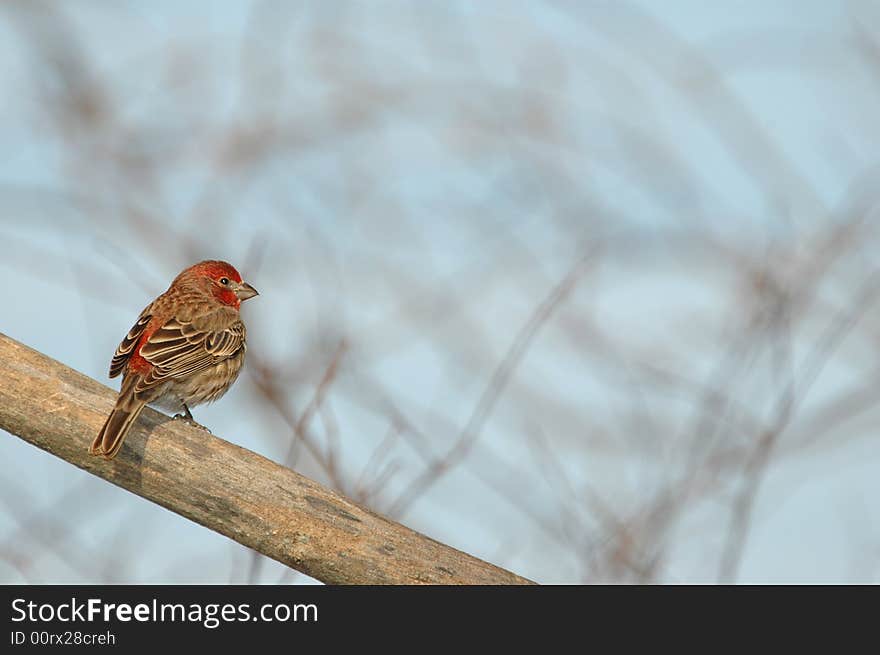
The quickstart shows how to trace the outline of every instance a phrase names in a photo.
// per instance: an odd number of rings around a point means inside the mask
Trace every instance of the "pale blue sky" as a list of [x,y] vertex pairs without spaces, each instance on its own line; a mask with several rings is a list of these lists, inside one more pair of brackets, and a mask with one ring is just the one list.
[[[252,46],[270,64],[242,84],[242,40],[252,25],[252,3],[78,3],[64,8],[96,77],[113,80],[132,126],[158,119],[166,122],[168,143],[146,144],[186,153],[157,213],[176,230],[218,230],[199,237],[203,255],[245,261],[253,234],[266,237],[265,264],[253,282],[263,295],[248,309],[255,349],[270,357],[300,351],[330,323],[356,335],[365,353],[388,352],[371,370],[406,407],[440,432],[467,419],[484,380],[457,373],[453,362],[469,358],[467,347],[452,355],[441,338],[421,338],[419,324],[386,334],[382,321],[397,299],[386,277],[406,268],[427,287],[466,266],[475,266],[482,295],[462,313],[482,322],[496,349],[486,362],[497,360],[530,309],[566,271],[583,246],[547,228],[546,212],[557,191],[541,179],[531,188],[530,168],[550,159],[609,211],[596,230],[611,242],[699,225],[732,243],[804,239],[872,189],[880,149],[878,69],[866,64],[865,34],[877,38],[880,14],[870,3],[818,2],[469,3],[345,2],[304,4],[266,27],[267,41]],[[7,14],[0,13],[0,90],[5,99],[0,138],[0,264],[7,294],[0,330],[105,383],[108,356],[144,304],[162,290],[185,261],[181,250],[121,252],[131,234],[111,220],[118,207],[90,205],[113,183],[98,165],[90,188],[89,171],[71,170],[45,111],[29,48]],[[742,581],[846,581],[877,569],[880,450],[871,414],[839,446],[799,450],[772,468],[762,490],[741,571]],[[126,550],[139,545],[131,582],[241,582],[248,557],[228,541],[88,476],[12,438],[0,439],[6,480],[52,523],[57,494],[82,487],[114,502],[110,516],[85,511],[78,546],[100,548],[112,537]],[[224,212],[199,221],[196,208],[204,183],[216,173],[203,165],[199,127],[212,128],[237,115],[259,118],[276,99],[282,113],[322,116],[322,101],[339,85],[369,78],[410,97],[389,97],[389,112],[363,133],[276,156],[251,188],[219,179]],[[708,324],[722,331],[726,311],[706,266],[649,246],[651,252],[611,250],[595,287],[579,288],[577,301],[594,307],[607,331],[643,352],[661,344],[672,362],[683,344],[673,343],[697,306]],[[430,535],[542,581],[577,582],[582,572],[538,536],[523,538],[523,514],[500,503],[467,471],[447,477],[406,519]],[[523,374],[557,389],[561,405],[624,414],[601,378],[583,375],[583,363],[551,348],[562,332],[550,327]],[[711,581],[724,524],[710,503],[680,523],[664,581]],[[518,126],[517,104],[498,99],[525,80],[550,107],[557,131],[540,144],[514,129],[458,134],[451,106],[483,124]],[[196,416],[244,445],[280,460],[284,449],[270,444],[271,419],[255,434],[247,412],[253,391],[244,386]],[[521,419],[502,402],[473,458],[476,469],[499,454],[516,466],[534,466],[528,448],[505,437]],[[656,474],[600,450],[565,462],[574,480],[615,480]],[[864,372],[844,348],[810,394],[809,401],[823,398]],[[39,582],[89,582],[95,579],[38,547]],[[536,255],[523,287],[479,259],[512,256],[529,245]],[[342,433],[382,434],[384,424],[366,411],[342,402]],[[373,177],[358,214],[345,215],[348,165]],[[687,365],[701,376],[715,364],[721,345],[707,341]],[[353,471],[369,458],[374,444],[354,439],[345,446]],[[536,400],[534,415],[573,439],[554,408]],[[184,104],[165,93],[175,74],[194,76]],[[360,45],[341,67],[323,49],[344,48],[334,30]],[[686,424],[689,411],[671,402],[657,411],[673,425]],[[406,220],[390,225],[369,218],[402,208]],[[293,324],[292,341],[274,342],[272,326]],[[189,73],[156,63],[173,55],[192,67]],[[15,571],[0,561],[0,582],[22,581]],[[0,510],[0,535],[15,533],[15,522]],[[87,251],[92,272],[84,273],[72,251]],[[437,332],[457,321],[437,309]],[[541,490],[532,502],[540,509],[555,501]],[[742,392],[761,406],[764,386]],[[82,288],[106,283],[105,298]],[[776,149],[764,151],[756,134],[770,139]],[[127,278],[118,272],[127,260],[136,272]],[[496,237],[496,226],[511,226],[510,236]],[[272,298],[297,298],[293,307]]]

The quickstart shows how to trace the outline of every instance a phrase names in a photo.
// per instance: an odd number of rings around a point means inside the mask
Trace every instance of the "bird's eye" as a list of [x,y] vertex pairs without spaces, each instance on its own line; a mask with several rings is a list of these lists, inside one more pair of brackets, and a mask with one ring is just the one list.
[[225,286],[229,284],[229,280],[227,277],[223,277],[219,279],[220,284]]

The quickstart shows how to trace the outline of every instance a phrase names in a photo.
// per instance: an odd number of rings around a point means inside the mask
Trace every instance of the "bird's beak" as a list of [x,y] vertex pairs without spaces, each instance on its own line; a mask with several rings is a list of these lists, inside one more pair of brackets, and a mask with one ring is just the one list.
[[253,297],[259,295],[256,289],[247,283],[243,282],[235,288],[234,292],[238,299],[242,301]]

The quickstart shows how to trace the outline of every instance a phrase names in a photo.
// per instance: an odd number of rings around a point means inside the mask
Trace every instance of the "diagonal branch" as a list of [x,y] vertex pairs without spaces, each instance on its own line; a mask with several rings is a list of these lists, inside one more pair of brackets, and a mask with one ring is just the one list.
[[0,428],[62,459],[319,580],[336,584],[527,584],[526,579],[440,543],[381,516],[300,475],[261,456],[147,408],[127,438],[119,457],[110,462],[88,455],[88,446],[112,407],[116,395],[111,389],[0,333]]

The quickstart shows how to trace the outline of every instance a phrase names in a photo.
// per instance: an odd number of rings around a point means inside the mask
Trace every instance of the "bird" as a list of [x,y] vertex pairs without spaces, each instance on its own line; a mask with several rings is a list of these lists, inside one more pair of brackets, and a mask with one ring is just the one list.
[[240,373],[246,353],[246,328],[240,317],[240,303],[260,294],[250,284],[243,282],[240,274],[230,263],[217,260],[204,260],[184,270],[174,279],[168,289],[147,306],[116,349],[110,364],[109,378],[123,375],[120,391],[114,407],[89,449],[90,454],[110,460],[117,455],[128,432],[146,405],[150,405],[177,412],[173,417],[203,428],[193,418],[190,408],[202,403],[215,401],[226,393]]

